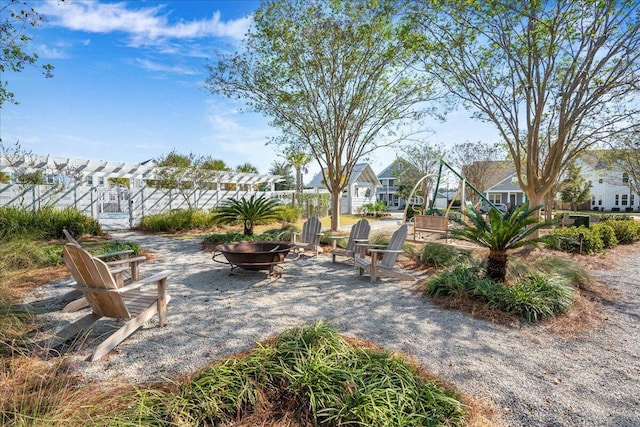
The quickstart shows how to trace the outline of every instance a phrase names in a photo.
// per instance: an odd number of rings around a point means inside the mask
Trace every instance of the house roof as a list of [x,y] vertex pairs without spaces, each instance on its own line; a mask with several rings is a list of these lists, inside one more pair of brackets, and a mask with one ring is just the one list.
[[399,159],[396,159],[391,163],[381,172],[376,176],[380,179],[394,178],[396,177],[395,172],[399,167]]
[[[376,187],[382,186],[378,178],[371,167],[368,163],[359,163],[354,166],[351,174],[348,185],[365,182],[372,183]],[[320,171],[307,185],[307,187],[316,188],[326,188],[326,186],[323,182],[323,175]]]

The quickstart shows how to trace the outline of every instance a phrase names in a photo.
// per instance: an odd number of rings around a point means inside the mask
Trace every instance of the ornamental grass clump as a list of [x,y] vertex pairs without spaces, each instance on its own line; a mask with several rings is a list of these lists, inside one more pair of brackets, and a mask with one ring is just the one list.
[[135,425],[228,425],[248,419],[256,420],[256,413],[262,417],[256,426],[267,420],[274,422],[284,418],[306,425],[330,426],[343,425],[389,426],[463,426],[465,419],[465,408],[457,394],[418,374],[418,370],[399,356],[388,353],[350,345],[332,328],[323,322],[286,331],[270,343],[259,346],[244,356],[225,359],[206,368],[172,391],[141,392],[132,413],[123,414],[123,418]]
[[426,293],[433,297],[451,297],[479,301],[483,303],[489,310],[497,310],[515,315],[530,322],[537,322],[564,312],[571,307],[575,292],[568,279],[558,275],[539,273],[529,273],[510,285],[505,285],[486,277],[478,266],[472,266],[458,265],[454,269],[445,271],[428,281],[423,288]]
[[433,266],[436,268],[440,268],[462,263],[467,263],[472,260],[472,255],[471,251],[454,247],[449,245],[429,242],[425,244],[423,248],[412,256],[421,264]]

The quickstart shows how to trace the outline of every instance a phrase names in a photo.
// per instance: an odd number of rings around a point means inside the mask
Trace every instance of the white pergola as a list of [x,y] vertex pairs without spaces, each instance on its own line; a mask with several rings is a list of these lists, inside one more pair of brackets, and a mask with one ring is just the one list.
[[[105,181],[110,178],[124,178],[129,179],[132,185],[137,180],[152,180],[156,178],[156,173],[160,169],[152,160],[137,164],[96,160],[87,160],[44,156],[24,155],[14,158],[7,158],[5,154],[0,154],[0,171],[10,176],[20,170],[20,173],[32,173],[40,170],[46,175],[60,175],[90,177],[104,177]],[[273,187],[275,183],[283,179],[281,175],[245,173],[222,171],[211,171],[207,176],[207,181],[223,184],[233,184],[252,185],[269,184]]]

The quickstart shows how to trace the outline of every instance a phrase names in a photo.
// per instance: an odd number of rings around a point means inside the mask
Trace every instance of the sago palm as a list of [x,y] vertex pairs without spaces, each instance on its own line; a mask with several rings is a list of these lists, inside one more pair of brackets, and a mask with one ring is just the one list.
[[263,196],[257,197],[253,194],[248,200],[244,196],[239,200],[231,199],[226,202],[220,209],[217,217],[220,223],[227,224],[242,222],[244,227],[244,235],[253,235],[253,230],[254,224],[258,221],[274,220],[278,219],[277,200],[273,199],[268,199]]
[[532,237],[537,230],[550,224],[550,222],[540,222],[537,212],[541,207],[529,208],[527,204],[511,209],[504,215],[496,209],[490,209],[487,214],[488,220],[475,210],[471,204],[467,203],[464,217],[454,219],[460,226],[450,232],[452,237],[471,242],[490,249],[486,273],[489,278],[499,282],[505,282],[507,267],[507,251],[528,245],[548,241],[546,237]]

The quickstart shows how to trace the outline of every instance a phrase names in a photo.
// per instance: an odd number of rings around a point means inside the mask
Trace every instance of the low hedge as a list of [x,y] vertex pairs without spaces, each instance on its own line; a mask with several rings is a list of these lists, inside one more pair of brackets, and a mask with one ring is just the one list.
[[580,251],[580,237],[582,234],[582,253],[593,254],[601,252],[606,248],[598,230],[581,226],[579,227],[571,227],[556,229],[549,231],[548,236],[553,237],[546,244],[546,248],[562,251],[576,253]]

